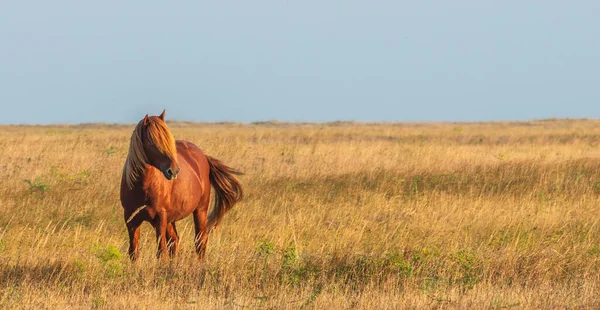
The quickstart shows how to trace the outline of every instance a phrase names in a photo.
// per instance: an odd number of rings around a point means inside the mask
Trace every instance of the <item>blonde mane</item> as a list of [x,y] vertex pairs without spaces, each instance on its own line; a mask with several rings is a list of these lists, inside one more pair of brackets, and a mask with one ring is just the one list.
[[131,137],[129,151],[123,172],[125,180],[129,188],[133,188],[134,182],[142,176],[148,164],[148,159],[145,153],[144,146],[143,127],[146,126],[147,138],[160,152],[167,156],[173,161],[177,161],[175,140],[164,121],[157,117],[153,116],[144,119],[138,123],[133,132]]

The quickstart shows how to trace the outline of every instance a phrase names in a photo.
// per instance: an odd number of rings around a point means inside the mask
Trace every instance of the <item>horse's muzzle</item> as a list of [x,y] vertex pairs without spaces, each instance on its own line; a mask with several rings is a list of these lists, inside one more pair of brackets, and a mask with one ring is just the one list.
[[175,169],[169,168],[163,171],[163,173],[168,180],[172,180],[176,179],[178,174],[180,170],[179,166],[178,168]]

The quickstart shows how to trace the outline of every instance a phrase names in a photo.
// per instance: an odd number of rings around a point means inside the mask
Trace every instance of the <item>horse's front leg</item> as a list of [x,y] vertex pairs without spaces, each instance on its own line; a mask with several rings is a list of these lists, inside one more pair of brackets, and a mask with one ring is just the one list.
[[130,259],[134,262],[138,259],[139,255],[139,249],[140,227],[140,223],[137,222],[132,224],[131,222],[126,224],[129,236],[129,248],[128,252]]
[[167,215],[165,210],[160,210],[162,211],[157,212],[157,217],[155,227],[158,246],[158,250],[157,257],[159,258],[163,257],[164,258],[168,257],[168,252],[166,239],[167,225],[168,227],[167,219]]
[[171,223],[167,223],[167,244],[169,251],[169,253],[171,257],[175,257],[177,255],[179,246],[179,237],[176,228],[175,222]]
[[143,221],[140,219],[135,217],[131,218],[131,212],[126,211],[124,215],[125,217],[125,221],[128,232],[129,238],[129,248],[128,253],[130,258],[134,263],[138,259],[139,255],[139,248],[140,230],[140,226]]

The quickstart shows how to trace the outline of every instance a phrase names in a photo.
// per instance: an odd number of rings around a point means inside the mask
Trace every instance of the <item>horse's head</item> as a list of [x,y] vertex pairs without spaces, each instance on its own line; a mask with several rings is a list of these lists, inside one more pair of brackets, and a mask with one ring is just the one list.
[[177,160],[176,148],[175,141],[164,120],[165,113],[164,109],[160,116],[148,116],[147,114],[141,122],[141,136],[144,152],[147,159],[147,163],[160,170],[168,180],[176,179],[180,169]]

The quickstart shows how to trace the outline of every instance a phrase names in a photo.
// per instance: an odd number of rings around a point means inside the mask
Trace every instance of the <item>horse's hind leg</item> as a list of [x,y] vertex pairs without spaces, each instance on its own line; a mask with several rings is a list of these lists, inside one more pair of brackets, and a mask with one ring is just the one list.
[[169,253],[171,257],[173,257],[177,255],[179,246],[179,237],[176,228],[175,222],[168,224],[166,234],[167,232],[167,245],[169,249]]
[[207,212],[206,208],[197,208],[193,213],[194,217],[195,231],[195,240],[194,238],[196,250],[198,254],[201,261],[203,261],[205,256],[206,248],[208,239],[207,228]]

